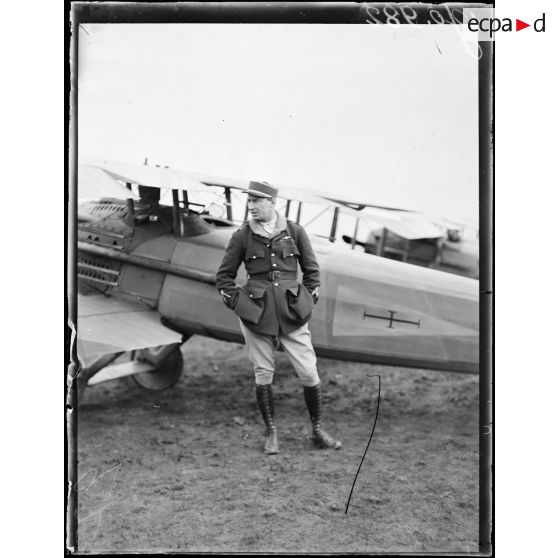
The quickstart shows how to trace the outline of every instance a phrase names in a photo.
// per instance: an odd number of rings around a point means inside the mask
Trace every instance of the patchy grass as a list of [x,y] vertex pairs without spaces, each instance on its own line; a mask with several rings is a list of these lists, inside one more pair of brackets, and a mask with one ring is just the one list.
[[[252,375],[243,346],[194,337],[184,346],[185,368],[183,379],[171,390],[154,394],[137,387],[129,378],[89,387],[79,411],[78,445],[79,473],[78,539],[80,552],[142,551],[207,552],[477,552],[478,521],[478,376],[319,360],[320,373],[324,389],[324,425],[345,444],[341,451],[314,450],[308,438],[310,430],[301,387],[284,354],[278,354],[275,387],[276,414],[280,437],[280,454],[271,457],[262,454],[263,425],[256,403]],[[381,374],[382,390],[379,416],[374,437],[356,484],[347,515],[345,509],[351,486],[371,432],[376,406],[378,380],[372,374]]]

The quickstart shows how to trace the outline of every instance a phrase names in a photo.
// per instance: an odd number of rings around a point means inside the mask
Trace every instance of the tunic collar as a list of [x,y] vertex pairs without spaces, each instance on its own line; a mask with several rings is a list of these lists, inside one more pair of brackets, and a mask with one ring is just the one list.
[[275,236],[282,231],[286,230],[287,224],[287,219],[282,215],[276,212],[277,218],[275,228],[271,234],[270,234],[264,229],[260,223],[253,219],[249,219],[249,225],[254,233],[264,237],[271,238]]

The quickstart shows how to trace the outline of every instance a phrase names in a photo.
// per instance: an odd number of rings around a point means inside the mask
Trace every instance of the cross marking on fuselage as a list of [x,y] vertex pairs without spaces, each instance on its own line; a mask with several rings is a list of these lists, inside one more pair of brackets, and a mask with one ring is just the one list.
[[388,310],[390,316],[381,316],[373,314],[370,314],[365,311],[363,313],[363,319],[367,318],[374,318],[389,321],[387,328],[396,329],[393,325],[395,323],[405,323],[415,325],[420,329],[421,320],[415,321],[400,319],[395,318],[396,311]]

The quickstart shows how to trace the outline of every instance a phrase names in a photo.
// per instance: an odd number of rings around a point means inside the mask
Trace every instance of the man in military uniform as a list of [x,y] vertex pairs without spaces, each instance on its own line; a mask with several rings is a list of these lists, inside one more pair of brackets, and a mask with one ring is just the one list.
[[[321,426],[322,401],[321,385],[316,366],[316,359],[308,326],[314,304],[317,303],[320,282],[319,267],[307,234],[301,226],[276,213],[275,206],[278,189],[264,182],[250,182],[249,189],[244,191],[248,196],[248,207],[252,218],[243,224],[232,236],[216,276],[216,284],[225,304],[237,314],[247,347],[248,356],[254,367],[257,399],[266,427],[265,454],[278,454],[277,432],[274,417],[272,386],[275,363],[275,349],[281,344],[303,385],[305,399],[312,425],[312,438],[317,447],[339,449],[343,444],[332,438]],[[236,286],[235,280],[239,266],[245,264],[248,280],[245,286]],[[297,282],[297,264],[301,269],[303,274],[302,285]]]

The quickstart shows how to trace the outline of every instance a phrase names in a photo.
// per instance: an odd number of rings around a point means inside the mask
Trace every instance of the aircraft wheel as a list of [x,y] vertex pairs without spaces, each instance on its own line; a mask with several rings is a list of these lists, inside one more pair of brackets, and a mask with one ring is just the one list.
[[[179,346],[166,357],[155,371],[136,374],[132,376],[133,380],[139,385],[144,388],[153,391],[160,391],[171,387],[177,383],[181,377],[184,365],[182,353],[181,353]],[[132,353],[132,358],[138,358],[139,351]]]

